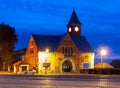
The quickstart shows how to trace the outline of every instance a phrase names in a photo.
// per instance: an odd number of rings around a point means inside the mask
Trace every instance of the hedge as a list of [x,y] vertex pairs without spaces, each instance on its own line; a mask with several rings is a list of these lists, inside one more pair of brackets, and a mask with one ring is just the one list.
[[116,68],[117,69],[113,68],[115,69],[80,69],[80,74],[106,74],[110,75],[115,74],[120,75],[120,69]]

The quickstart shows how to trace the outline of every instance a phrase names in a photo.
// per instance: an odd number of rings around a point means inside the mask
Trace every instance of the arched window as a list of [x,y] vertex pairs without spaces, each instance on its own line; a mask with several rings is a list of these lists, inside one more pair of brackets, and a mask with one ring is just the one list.
[[73,50],[72,46],[63,46],[62,49],[62,53],[66,56],[72,56],[73,52]]
[[34,48],[32,48],[34,47],[30,48],[30,54],[34,54]]

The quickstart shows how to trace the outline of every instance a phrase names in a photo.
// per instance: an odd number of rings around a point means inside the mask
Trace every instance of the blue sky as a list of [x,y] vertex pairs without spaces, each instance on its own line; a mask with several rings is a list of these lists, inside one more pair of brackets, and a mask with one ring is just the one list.
[[19,41],[18,42],[15,49],[20,49],[26,47],[27,47],[28,42],[31,34],[35,33],[36,34],[48,34],[52,35],[59,34],[57,35],[62,34],[67,32],[67,28],[66,25],[68,22],[72,12],[74,8],[82,24],[82,35],[86,36],[87,39],[92,47],[95,51],[101,45],[105,45],[109,47],[111,51],[110,55],[106,58],[112,59],[116,59],[120,58],[120,34],[119,36],[120,30],[120,0],[49,0],[51,1],[45,0],[0,0],[0,22],[5,22],[3,23],[8,24],[11,26],[15,27],[16,31],[16,33],[18,36]]

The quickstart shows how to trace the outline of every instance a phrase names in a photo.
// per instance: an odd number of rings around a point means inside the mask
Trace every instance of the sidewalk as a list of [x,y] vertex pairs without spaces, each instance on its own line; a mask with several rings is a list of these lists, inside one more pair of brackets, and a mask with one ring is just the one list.
[[15,74],[12,72],[4,71],[0,71],[0,74]]
[[[57,75],[55,76],[60,75],[83,75],[79,73],[45,73],[47,74],[43,73],[38,73],[32,74],[28,73],[28,74],[24,74],[26,75],[44,75],[42,76],[47,75],[45,76],[49,75],[47,76],[52,75]],[[16,74],[11,71],[12,72],[4,71],[0,71],[0,75],[5,75],[3,74],[7,75],[11,74],[12,75],[24,75],[23,73],[18,73]]]

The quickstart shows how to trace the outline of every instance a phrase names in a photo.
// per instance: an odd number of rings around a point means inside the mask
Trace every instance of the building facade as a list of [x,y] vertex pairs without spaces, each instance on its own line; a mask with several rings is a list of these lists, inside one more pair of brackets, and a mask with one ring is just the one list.
[[[81,24],[77,16],[75,11],[73,9],[73,12],[69,21],[67,25],[67,33],[66,33],[62,35],[46,35],[32,34],[30,38],[26,52],[26,55],[25,62],[29,64],[29,70],[31,69],[35,69],[38,73],[42,74],[47,73],[67,73],[65,72],[79,73],[79,70],[82,69],[93,69],[94,67],[94,51],[93,51],[85,37],[81,35]],[[28,66],[24,66],[23,68],[27,70],[28,68]]]

